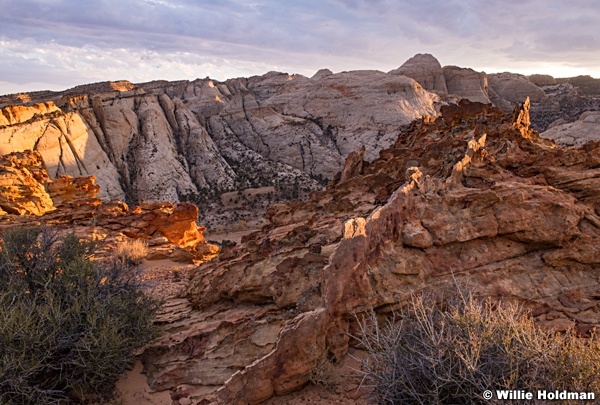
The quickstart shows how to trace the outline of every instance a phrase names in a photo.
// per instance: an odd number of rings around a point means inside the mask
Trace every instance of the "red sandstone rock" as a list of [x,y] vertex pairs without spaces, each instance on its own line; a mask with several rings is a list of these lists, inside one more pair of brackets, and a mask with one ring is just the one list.
[[[202,234],[205,227],[197,227],[198,208],[190,203],[177,204],[156,202],[145,202],[131,210],[121,201],[104,202],[96,197],[100,191],[93,176],[74,178],[70,176],[62,176],[52,182],[48,176],[39,153],[27,151],[4,155],[0,160],[0,208],[4,213],[0,221],[0,230],[20,225],[42,224],[74,232],[81,237],[106,239],[108,235],[123,235],[127,237],[157,240],[161,236],[164,242],[152,244],[149,257],[163,257],[157,252],[152,252],[154,246],[176,245],[180,253],[174,257],[179,261],[199,261],[214,257],[218,251],[218,247],[206,243]],[[35,220],[30,217],[31,213],[38,216]]]
[[[272,224],[249,236],[217,262],[205,264],[192,276],[187,296],[193,306],[189,317],[209,316],[213,323],[224,323],[223,308],[230,314],[243,312],[248,318],[240,325],[251,334],[275,316],[281,326],[275,343],[268,352],[249,344],[241,337],[218,341],[216,334],[202,327],[195,329],[194,338],[216,342],[207,349],[200,349],[183,360],[167,361],[168,354],[144,358],[150,370],[156,360],[172,370],[185,369],[187,381],[195,369],[208,376],[210,353],[236,353],[236,360],[246,363],[228,379],[220,373],[222,388],[210,395],[198,394],[198,398],[219,403],[257,403],[273,395],[281,395],[304,386],[319,356],[326,355],[341,360],[348,351],[348,333],[353,327],[355,313],[374,308],[384,312],[405,302],[411,293],[427,289],[443,290],[463,281],[480,294],[518,301],[533,309],[540,324],[560,331],[573,325],[584,333],[600,323],[600,290],[597,283],[600,272],[600,176],[596,170],[600,161],[600,144],[589,143],[582,149],[558,149],[529,128],[528,103],[515,112],[513,120],[495,107],[464,102],[457,106],[442,107],[442,116],[432,122],[415,122],[399,136],[394,146],[381,152],[380,158],[304,202],[279,203],[267,213]],[[195,384],[199,393],[206,382],[200,377]],[[161,379],[160,388],[169,386],[167,379]],[[165,351],[181,350],[178,344]],[[315,243],[322,247],[319,253],[314,250]],[[271,308],[267,316],[264,306]]]
[[42,156],[37,152],[26,151],[11,153],[0,157],[0,208],[6,213],[20,215],[32,214],[35,215],[41,215],[54,209],[53,203],[50,197],[44,188],[44,184],[50,180],[43,166]]

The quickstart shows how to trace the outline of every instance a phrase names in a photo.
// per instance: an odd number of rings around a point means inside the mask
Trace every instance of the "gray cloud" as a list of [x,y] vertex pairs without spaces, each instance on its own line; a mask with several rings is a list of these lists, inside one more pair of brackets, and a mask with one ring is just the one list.
[[497,70],[557,69],[561,66],[577,68],[600,75],[598,56],[600,49],[600,4],[594,0],[558,0],[551,2],[540,0],[427,0],[309,0],[303,1],[275,0],[89,0],[0,0],[0,82],[0,94],[9,82],[16,85],[37,82],[68,86],[100,79],[108,74],[130,79],[172,78],[177,73],[186,78],[204,77],[208,73],[218,76],[257,74],[269,70],[285,70],[309,74],[324,66],[334,70],[367,69],[390,70],[417,52],[432,52],[442,63]]

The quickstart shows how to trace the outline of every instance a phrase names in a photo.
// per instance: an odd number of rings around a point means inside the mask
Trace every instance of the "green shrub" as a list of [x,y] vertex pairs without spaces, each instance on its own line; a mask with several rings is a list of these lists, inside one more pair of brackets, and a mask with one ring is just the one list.
[[[359,321],[361,332],[357,338],[369,354],[361,361],[363,382],[369,386],[375,402],[382,404],[491,404],[507,402],[496,399],[496,390],[525,390],[535,394],[537,390],[581,392],[594,392],[600,396],[600,341],[594,336],[589,339],[581,339],[572,331],[560,334],[541,329],[522,308],[516,305],[477,299],[468,292],[440,303],[422,296],[413,297],[408,308],[379,325],[374,314]],[[486,400],[481,396],[488,389],[494,393],[492,400]],[[513,403],[536,403],[537,397],[532,400],[509,401]]]
[[73,234],[60,239],[49,230],[38,228],[12,229],[1,235],[0,249],[0,403],[17,404],[44,404],[75,401],[84,397],[106,398],[113,391],[114,383],[128,367],[135,352],[155,337],[158,332],[152,322],[159,303],[141,292],[134,269],[122,261],[116,260],[108,264],[92,263],[93,245],[79,241]]

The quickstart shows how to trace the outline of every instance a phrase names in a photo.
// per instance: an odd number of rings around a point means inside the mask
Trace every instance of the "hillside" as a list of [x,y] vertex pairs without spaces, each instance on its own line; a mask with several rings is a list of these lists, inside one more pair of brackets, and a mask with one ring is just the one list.
[[529,127],[529,102],[510,115],[488,105],[466,102],[441,108],[441,117],[414,122],[400,133],[396,141],[371,163],[364,160],[364,150],[348,157],[341,177],[324,191],[312,193],[308,200],[276,204],[267,211],[268,226],[243,238],[241,244],[225,247],[217,259],[191,271],[187,295],[172,302],[164,316],[165,335],[141,355],[150,388],[157,391],[183,389],[186,397],[205,403],[256,403],[300,389],[308,383],[312,371],[323,359],[342,364],[353,343],[348,334],[356,333],[356,315],[372,309],[383,315],[404,304],[412,293],[425,290],[440,293],[462,281],[481,295],[522,303],[542,326],[559,331],[573,327],[584,335],[600,323],[598,279],[600,275],[600,144],[591,142],[578,149],[560,149]]
[[123,200],[131,204],[147,201],[192,201],[199,206],[203,224],[213,231],[250,228],[263,224],[260,219],[268,206],[277,201],[308,196],[311,191],[320,189],[340,171],[346,156],[364,146],[366,160],[371,161],[397,137],[399,128],[422,116],[436,117],[441,106],[463,98],[495,105],[510,112],[515,103],[529,96],[532,101],[532,126],[539,130],[575,121],[584,110],[598,110],[598,96],[593,79],[564,81],[538,75],[530,78],[508,73],[489,75],[466,68],[441,66],[433,56],[419,54],[392,72],[360,71],[336,73],[323,69],[310,78],[273,72],[264,75],[218,82],[208,78],[188,81],[133,84],[126,81],[90,84],[59,92],[41,92],[0,96],[0,154],[34,149],[40,152],[52,179],[64,174],[75,176],[96,176],[101,198]]

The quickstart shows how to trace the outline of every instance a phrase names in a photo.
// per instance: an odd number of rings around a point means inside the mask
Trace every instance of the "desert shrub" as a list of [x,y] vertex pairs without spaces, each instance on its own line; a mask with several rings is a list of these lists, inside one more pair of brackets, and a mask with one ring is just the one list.
[[[534,323],[533,318],[518,305],[494,302],[475,298],[471,293],[457,295],[440,303],[422,296],[414,296],[408,307],[378,325],[375,314],[359,320],[361,333],[357,338],[368,354],[361,362],[363,383],[370,386],[374,401],[383,404],[477,404],[502,403],[496,396],[496,390],[513,390],[524,389],[535,394],[536,390],[590,392],[600,393],[600,341],[594,336],[588,339],[581,339],[572,331],[561,334],[542,329]],[[494,393],[492,400],[485,400],[482,395],[488,389]],[[536,403],[536,396],[532,400],[521,403]]]
[[315,385],[319,386],[330,387],[335,384],[334,363],[327,356],[327,351],[317,358],[315,365],[311,369],[309,375],[309,382]]
[[115,258],[129,264],[136,265],[141,263],[148,253],[148,246],[146,241],[141,239],[128,239],[118,244],[114,252]]
[[108,264],[92,263],[93,245],[80,242],[73,234],[60,239],[49,230],[38,228],[12,229],[1,235],[0,250],[0,404],[41,404],[75,402],[85,396],[104,398],[111,393],[117,378],[127,369],[135,352],[156,336],[157,330],[152,321],[159,304],[141,292],[133,268],[119,260]]

